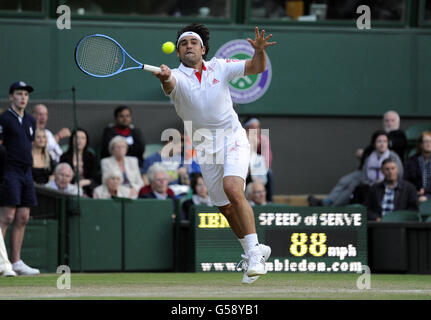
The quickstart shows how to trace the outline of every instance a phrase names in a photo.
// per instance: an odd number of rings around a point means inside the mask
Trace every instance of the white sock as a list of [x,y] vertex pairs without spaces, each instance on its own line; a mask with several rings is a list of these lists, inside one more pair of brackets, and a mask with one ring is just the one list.
[[247,254],[250,255],[250,253],[254,253],[255,255],[256,250],[259,250],[259,244],[256,232],[252,234],[249,234],[244,237],[244,239],[246,243]]
[[240,241],[241,246],[243,249],[245,254],[247,254],[247,245],[245,239],[245,238],[240,239],[238,238],[239,243]]

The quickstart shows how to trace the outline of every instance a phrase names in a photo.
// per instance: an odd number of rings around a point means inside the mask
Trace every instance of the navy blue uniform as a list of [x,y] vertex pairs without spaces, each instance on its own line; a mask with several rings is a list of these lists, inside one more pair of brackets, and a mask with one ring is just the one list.
[[[0,184],[4,183],[3,182],[4,173],[6,162],[5,164],[6,158],[6,150],[3,145],[0,144]],[[1,137],[0,138],[1,141]],[[1,133],[0,135],[1,136]]]
[[32,142],[35,136],[36,122],[32,116],[26,113],[21,118],[11,107],[0,116],[0,137],[6,150],[6,163],[3,183],[0,188],[0,206],[32,207],[37,205],[31,169],[33,164],[32,155]]

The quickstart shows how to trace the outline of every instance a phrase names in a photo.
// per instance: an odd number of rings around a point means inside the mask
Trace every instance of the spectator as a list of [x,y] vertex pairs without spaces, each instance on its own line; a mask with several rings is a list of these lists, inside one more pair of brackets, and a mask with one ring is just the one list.
[[393,151],[389,150],[389,141],[388,134],[384,131],[378,131],[373,134],[372,143],[374,146],[374,150],[365,160],[361,174],[360,184],[356,188],[354,192],[354,200],[351,202],[364,204],[370,187],[374,184],[383,181],[382,162],[386,159],[390,157],[397,163],[399,178],[400,181],[403,176],[403,165],[401,160],[397,154]]
[[372,186],[369,191],[367,203],[368,213],[368,220],[372,220],[381,221],[381,217],[392,211],[405,210],[418,211],[417,195],[415,187],[410,183],[399,178],[398,161],[390,157],[383,161],[382,168],[384,178],[383,182],[378,183]]
[[397,154],[393,151],[389,150],[389,140],[388,135],[383,131],[378,131],[373,134],[372,141],[373,146],[374,144],[374,149],[371,153],[365,160],[364,165],[362,170],[362,174],[361,183],[371,185],[377,182],[381,182],[383,179],[383,175],[381,170],[382,166],[382,162],[389,157],[396,161],[398,166],[398,170],[401,178],[403,173],[403,168],[401,160]]
[[29,99],[29,94],[33,91],[32,87],[21,81],[11,84],[9,91],[9,99],[11,104],[8,110],[0,115],[0,141],[3,145],[7,154],[3,183],[0,187],[0,227],[4,238],[9,225],[13,222],[10,241],[11,247],[11,261],[13,270],[20,275],[35,275],[40,273],[39,269],[32,268],[25,264],[21,259],[21,249],[25,231],[25,228],[30,216],[30,208],[37,205],[33,179],[31,170],[32,166],[32,144],[36,128],[36,122],[32,115],[25,112]]
[[109,150],[112,156],[101,160],[102,175],[106,175],[110,171],[115,168],[121,170],[123,177],[123,185],[124,185],[135,190],[130,192],[133,194],[138,192],[144,184],[141,175],[138,164],[138,158],[131,156],[126,156],[128,147],[127,139],[122,136],[116,136],[110,141],[109,146]]
[[269,171],[266,166],[264,158],[260,155],[253,151],[253,147],[251,147],[250,163],[249,168],[248,175],[246,180],[247,184],[252,181],[257,181],[259,180],[265,186],[267,185],[269,180],[268,177],[268,173]]
[[120,135],[125,138],[128,145],[127,156],[132,156],[137,158],[140,169],[143,164],[143,155],[145,151],[145,142],[141,131],[132,124],[131,109],[126,106],[119,106],[114,110],[115,124],[111,124],[105,128],[103,133],[102,142],[101,157],[105,158],[110,156],[109,144],[113,137]]
[[186,193],[190,190],[190,174],[196,172],[200,172],[200,168],[191,154],[191,164],[186,164],[184,154],[184,135],[181,134],[181,139],[178,139],[178,144],[176,139],[171,138],[162,149],[146,158],[144,162],[143,173],[143,177],[145,185],[149,185],[149,181],[147,175],[148,168],[152,166],[153,164],[158,163],[165,168],[168,174],[168,183],[170,187],[176,195],[182,195]]
[[[407,148],[407,138],[404,132],[400,128],[400,115],[395,111],[391,110],[386,112],[383,116],[383,130],[388,134],[389,142],[389,148],[397,153],[399,158],[403,161],[406,148]],[[357,157],[361,159],[360,165],[360,169],[361,169],[365,160],[374,149],[374,145],[370,145],[364,150],[359,148],[356,153]]]
[[32,144],[32,155],[33,159],[32,174],[34,182],[40,184],[46,184],[51,179],[56,163],[52,160],[48,151],[47,144],[47,140],[46,131],[43,129],[37,128],[35,134],[35,138]]
[[[99,177],[98,179],[99,171],[99,167],[96,155],[92,152],[88,150],[89,142],[89,137],[87,131],[81,128],[79,128],[73,132],[69,139],[68,149],[60,158],[61,162],[68,163],[73,169],[75,178],[77,177],[79,171],[79,185],[88,197],[92,197],[94,188],[98,185]],[[76,155],[76,140],[77,143],[78,158]],[[76,182],[76,178],[71,181],[74,185]]]
[[168,183],[168,174],[165,168],[161,164],[156,163],[149,168],[148,173],[148,177],[150,184],[140,189],[139,194],[139,198],[169,199],[175,200],[175,195],[173,191],[169,188]]
[[59,144],[60,140],[68,137],[72,134],[68,128],[63,128],[56,133],[55,135],[48,129],[46,127],[48,119],[48,109],[45,105],[41,104],[37,104],[33,110],[33,115],[36,120],[36,127],[42,129],[46,131],[47,138],[47,142],[48,150],[52,159],[57,163],[60,161],[60,157],[62,154],[62,150]]
[[265,187],[263,183],[259,181],[255,181],[249,183],[246,188],[246,196],[251,206],[259,205],[263,205],[267,204],[266,199],[266,191]]
[[257,141],[256,145],[256,149],[255,149],[258,154],[263,156],[265,160],[267,168],[270,169],[272,162],[272,152],[269,137],[261,132],[260,121],[256,118],[248,118],[244,123],[244,127],[246,130],[250,141],[251,136]]
[[[261,161],[260,157],[264,158],[266,166],[266,171],[265,173],[266,177],[261,177],[265,185],[266,191],[266,199],[268,202],[272,202],[273,192],[273,175],[271,167],[272,161],[272,152],[269,137],[268,135],[262,133],[261,129],[260,122],[257,118],[252,117],[247,119],[244,123],[244,128],[245,128],[250,142],[252,155],[250,161],[251,170],[250,171],[251,175],[253,175],[252,167]],[[252,180],[248,178],[247,183]]]
[[389,143],[389,149],[397,153],[398,157],[403,161],[404,159],[405,151],[407,147],[407,138],[403,130],[400,129],[400,118],[399,114],[395,111],[392,110],[385,113],[383,123],[384,130],[388,133]]
[[193,173],[191,176],[191,188],[193,192],[192,198],[185,201],[182,206],[182,211],[183,215],[182,219],[189,220],[190,208],[194,205],[203,205],[212,206],[211,200],[208,194],[207,188],[205,184],[201,173]]
[[132,189],[122,185],[123,181],[123,176],[120,170],[114,167],[113,169],[106,173],[102,178],[102,184],[94,189],[93,198],[98,199],[108,199],[114,197],[118,197],[129,198],[133,199],[137,197],[137,193]]
[[59,163],[56,167],[54,171],[54,179],[49,181],[45,186],[59,191],[75,195],[77,195],[79,190],[79,195],[83,195],[83,191],[80,187],[79,189],[75,184],[71,184],[74,174],[71,166],[67,163]]
[[419,202],[427,201],[431,198],[431,132],[430,131],[426,131],[421,134],[418,143],[417,152],[415,155],[408,159],[405,166],[404,179],[412,183],[416,187],[419,198]]
[[[168,182],[176,184],[179,182],[180,177],[178,169],[182,167],[183,159],[181,152],[181,143],[175,143],[175,140],[171,138],[171,139],[165,143],[164,147],[160,150],[150,155],[145,159],[143,169],[143,178],[146,185],[150,183],[147,174],[149,169],[153,164],[158,163],[162,165],[166,170],[168,174]],[[180,172],[184,175],[187,173],[183,168]]]
[[195,148],[193,148],[192,141],[189,135],[185,134],[187,135],[181,134],[181,154],[184,162],[182,164],[187,168],[187,172],[189,176],[189,179],[191,179],[191,176],[196,173],[201,173],[201,170],[199,165],[197,161],[197,152]]
[[[368,193],[368,189],[369,185],[378,181],[380,182],[383,178],[380,170],[382,161],[391,155],[395,159],[399,160],[400,167],[402,172],[402,164],[397,154],[392,151],[388,150],[388,137],[385,131],[381,130],[377,130],[371,137],[371,144],[375,148],[365,160],[361,170],[356,170],[344,176],[337,182],[336,186],[332,189],[327,198],[322,200],[318,199],[313,196],[308,197],[309,206],[343,206],[348,204],[351,200],[352,195],[356,188],[362,183],[363,185],[356,192],[356,202],[363,203]],[[373,154],[372,158],[369,157]]]

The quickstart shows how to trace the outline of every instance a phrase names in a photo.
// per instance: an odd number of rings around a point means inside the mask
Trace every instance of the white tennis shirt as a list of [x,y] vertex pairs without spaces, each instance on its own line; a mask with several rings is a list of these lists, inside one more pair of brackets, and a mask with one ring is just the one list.
[[[196,73],[198,70],[187,67],[182,64],[177,68],[171,70],[173,75],[176,79],[176,86],[168,96],[171,98],[174,103],[176,111],[179,116],[185,123],[185,128],[187,132],[192,138],[194,148],[204,148],[207,153],[214,153],[222,149],[225,144],[225,137],[230,138],[239,134],[245,134],[245,130],[242,127],[237,114],[234,110],[229,88],[229,82],[235,78],[244,76],[245,68],[245,60],[225,59],[212,58],[209,62],[203,61],[203,68],[200,81]],[[188,127],[188,121],[192,122]]]

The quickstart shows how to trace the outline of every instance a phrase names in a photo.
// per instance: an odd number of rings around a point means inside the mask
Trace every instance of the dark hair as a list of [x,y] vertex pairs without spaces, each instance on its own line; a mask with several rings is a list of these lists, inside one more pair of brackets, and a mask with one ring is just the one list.
[[187,31],[191,31],[197,33],[201,38],[205,47],[206,47],[205,54],[203,55],[203,59],[206,60],[210,48],[209,45],[210,34],[209,30],[205,25],[196,23],[192,23],[192,24],[186,26],[178,31],[176,41],[176,46],[178,49],[178,40],[181,35],[182,34]]
[[190,175],[191,179],[190,183],[193,194],[196,194],[196,186],[199,178],[203,178],[202,174],[199,172],[195,172]]
[[127,109],[128,110],[129,110],[131,114],[131,110],[128,106],[122,105],[118,106],[114,111],[114,117],[117,118],[118,114]]
[[423,140],[425,136],[431,136],[431,131],[425,130],[427,131],[423,131],[420,136],[417,143],[417,150],[416,155],[420,155],[423,151]]
[[387,133],[385,132],[387,131],[382,130],[378,130],[374,132],[371,138],[371,144],[373,147],[374,149],[375,143],[376,141],[379,136],[383,135],[387,137],[388,141],[389,144],[389,137]]
[[77,131],[81,131],[85,133],[87,142],[84,148],[83,152],[86,152],[89,145],[89,137],[88,133],[85,129],[78,127],[77,129],[72,131],[70,138],[69,136],[68,148],[66,152],[68,154],[73,154],[75,150],[73,143],[74,139],[77,134]]
[[[396,160],[392,157],[389,157],[383,161],[381,166],[383,169],[383,166],[387,163],[393,163],[397,164]],[[397,166],[398,168],[398,165]]]

